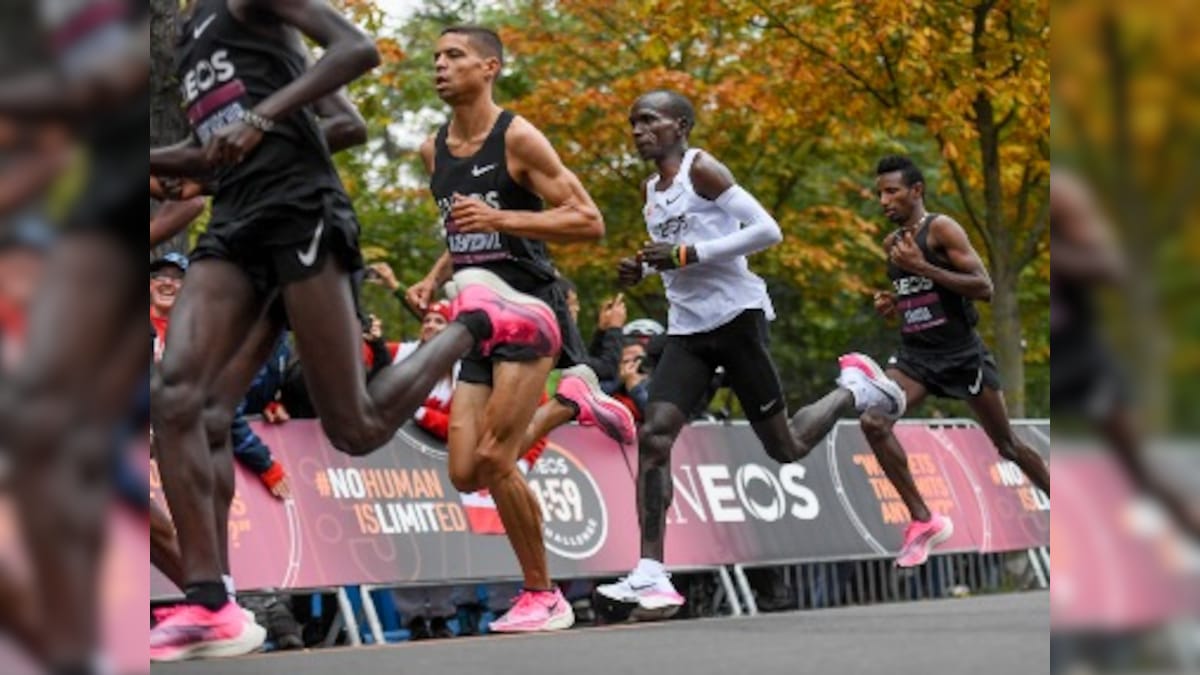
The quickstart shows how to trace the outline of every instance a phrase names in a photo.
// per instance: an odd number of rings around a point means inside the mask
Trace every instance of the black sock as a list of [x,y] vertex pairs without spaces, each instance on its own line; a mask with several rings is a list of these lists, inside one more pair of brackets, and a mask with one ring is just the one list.
[[187,603],[203,606],[210,611],[216,611],[222,608],[229,600],[227,591],[222,581],[218,580],[210,582],[201,582],[187,585],[185,593]]
[[556,393],[554,398],[558,402],[567,407],[573,411],[572,419],[578,418],[580,411],[579,405],[575,402],[561,395]]
[[492,327],[489,319],[486,313],[480,310],[459,313],[455,320],[465,326],[477,343],[492,336]]

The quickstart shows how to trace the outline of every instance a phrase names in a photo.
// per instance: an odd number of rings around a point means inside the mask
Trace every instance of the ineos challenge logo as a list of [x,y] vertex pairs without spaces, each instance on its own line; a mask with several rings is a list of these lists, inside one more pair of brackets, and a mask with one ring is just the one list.
[[565,558],[579,560],[591,557],[603,546],[607,535],[607,512],[598,487],[588,470],[570,453],[551,443],[526,477],[542,508],[544,541],[548,550]]

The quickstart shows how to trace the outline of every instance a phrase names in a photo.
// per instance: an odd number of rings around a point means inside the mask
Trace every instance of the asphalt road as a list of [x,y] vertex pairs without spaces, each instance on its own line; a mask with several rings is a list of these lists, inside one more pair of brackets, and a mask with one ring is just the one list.
[[151,672],[173,675],[208,673],[314,675],[384,674],[556,675],[632,673],[761,675],[774,673],[928,675],[947,673],[973,675],[1048,673],[1049,645],[1049,597],[1046,591],[961,599],[903,603],[742,617],[583,628],[556,634],[475,637],[451,640],[256,655],[239,658],[155,665]]

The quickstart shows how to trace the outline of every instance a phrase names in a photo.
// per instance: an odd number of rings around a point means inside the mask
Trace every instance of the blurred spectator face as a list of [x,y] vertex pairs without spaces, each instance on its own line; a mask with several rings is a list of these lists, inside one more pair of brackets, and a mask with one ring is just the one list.
[[441,332],[448,326],[450,315],[450,311],[449,304],[444,301],[440,301],[430,306],[423,319],[420,336],[420,341],[423,343],[428,341]]
[[184,278],[184,271],[175,265],[165,265],[151,273],[150,288],[151,307],[160,315],[167,315],[173,307]]
[[[646,357],[646,350],[639,337],[639,342],[625,346],[622,351],[621,360],[621,371],[623,372],[628,368],[636,369]],[[646,336],[647,341],[650,336]]]
[[20,247],[0,252],[0,305],[19,310],[25,310],[31,301],[39,282],[39,276],[44,264],[43,254],[35,249]]

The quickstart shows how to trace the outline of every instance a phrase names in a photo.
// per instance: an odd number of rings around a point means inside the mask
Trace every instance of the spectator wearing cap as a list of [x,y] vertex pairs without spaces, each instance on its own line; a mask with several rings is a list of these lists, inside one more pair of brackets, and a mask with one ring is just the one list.
[[154,349],[153,354],[155,362],[161,360],[166,338],[170,312],[173,308],[179,293],[189,262],[186,256],[177,252],[171,252],[150,263],[150,319],[155,331]]
[[[168,332],[170,315],[182,286],[189,263],[186,255],[172,251],[150,263],[150,320],[155,333],[154,338],[153,357],[155,362],[160,361]],[[247,468],[257,475],[273,496],[282,499],[290,497],[290,486],[283,466],[274,460],[269,448],[252,430],[246,420],[247,404],[245,400],[238,407],[231,429],[231,435],[234,457]],[[287,347],[281,342],[273,357],[256,376],[251,391],[267,386],[264,382],[270,379],[270,370],[274,362],[280,359],[280,350]],[[281,423],[287,419],[286,412],[273,408],[270,413],[264,413],[264,420]],[[284,354],[282,361],[287,362]]]

